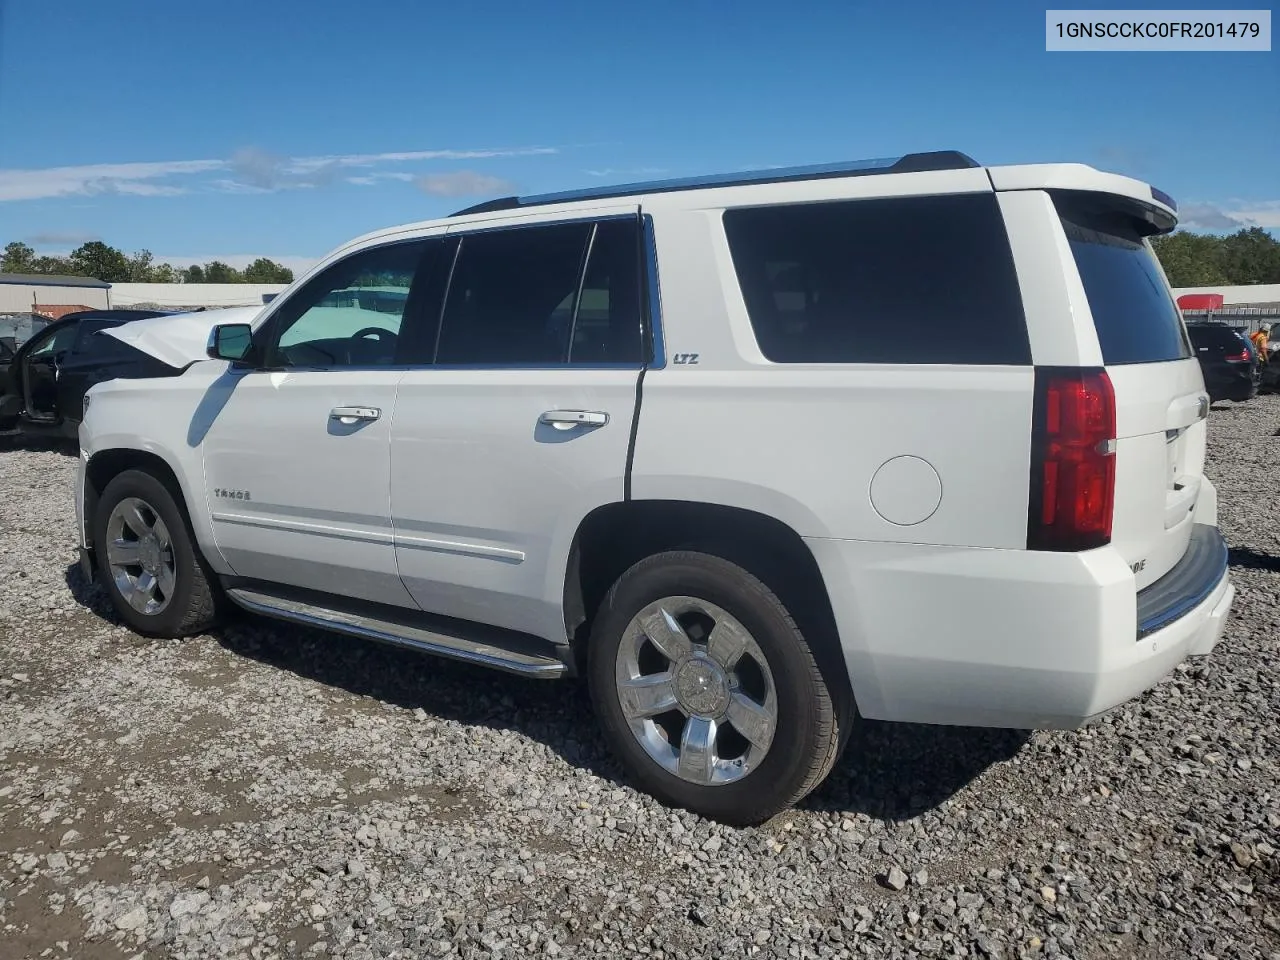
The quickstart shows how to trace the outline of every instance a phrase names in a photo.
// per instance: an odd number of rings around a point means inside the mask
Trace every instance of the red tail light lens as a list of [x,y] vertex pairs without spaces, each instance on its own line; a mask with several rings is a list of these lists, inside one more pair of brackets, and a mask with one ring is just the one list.
[[1243,349],[1237,354],[1232,354],[1226,355],[1224,359],[1229,362],[1244,362],[1250,359],[1247,349]]
[[1073,368],[1053,369],[1037,369],[1033,441],[1028,545],[1030,549],[1065,551],[1085,550],[1104,545],[1111,539],[1115,484],[1116,411],[1113,386],[1105,370]]

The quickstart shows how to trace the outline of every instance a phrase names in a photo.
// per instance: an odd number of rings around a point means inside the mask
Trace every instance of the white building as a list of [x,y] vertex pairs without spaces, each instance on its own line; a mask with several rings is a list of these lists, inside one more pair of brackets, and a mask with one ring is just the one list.
[[286,288],[287,284],[262,284],[240,283],[215,284],[203,283],[115,283],[110,286],[110,305],[118,309],[144,305],[158,309],[181,309],[237,307],[242,306],[261,306]]
[[[0,313],[41,313],[43,307],[107,308],[110,304],[110,283],[86,277],[0,273]],[[46,311],[57,316],[66,311]]]

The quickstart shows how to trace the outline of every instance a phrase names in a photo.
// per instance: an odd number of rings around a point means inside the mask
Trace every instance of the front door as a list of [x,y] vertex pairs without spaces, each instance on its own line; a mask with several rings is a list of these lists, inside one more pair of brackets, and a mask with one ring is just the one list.
[[639,217],[636,207],[594,212],[593,220],[525,225],[517,218],[500,225],[487,219],[484,230],[450,229],[449,249],[453,254],[437,341],[422,365],[408,370],[402,381],[392,436],[391,497],[398,567],[406,586],[420,606],[431,612],[519,630],[563,643],[565,633],[561,610],[566,560],[579,523],[594,507],[623,500],[628,450],[643,359],[641,319]]
[[67,355],[76,338],[78,325],[73,321],[68,322],[38,335],[30,348],[24,355],[21,372],[26,416],[31,420],[52,424],[58,420],[57,401],[59,365]]
[[389,505],[389,442],[402,369],[401,354],[416,321],[415,287],[438,241],[421,239],[364,249],[336,262],[279,305],[256,331],[248,365],[233,365],[210,392],[207,432],[203,436],[206,487],[217,545],[237,576],[388,604],[413,606],[396,570]]

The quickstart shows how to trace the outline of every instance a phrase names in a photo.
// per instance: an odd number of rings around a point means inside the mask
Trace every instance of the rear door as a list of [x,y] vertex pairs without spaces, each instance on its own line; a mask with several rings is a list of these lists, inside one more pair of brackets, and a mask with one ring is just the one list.
[[1112,544],[1131,566],[1139,590],[1166,574],[1184,554],[1192,531],[1194,512],[1202,484],[1208,403],[1201,371],[1167,280],[1139,224],[1122,206],[1099,194],[1057,194],[1054,199],[1087,300],[1087,309],[1072,310],[1078,316],[1091,316],[1104,363],[1115,392],[1117,430],[1116,479]]

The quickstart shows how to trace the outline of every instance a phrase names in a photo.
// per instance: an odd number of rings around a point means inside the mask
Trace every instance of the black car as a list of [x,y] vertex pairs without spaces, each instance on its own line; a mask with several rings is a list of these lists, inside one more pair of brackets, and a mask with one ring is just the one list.
[[4,350],[0,348],[0,433],[17,433],[55,438],[76,438],[85,394],[92,385],[109,379],[146,377],[172,372],[166,365],[113,337],[97,335],[102,330],[135,320],[167,315],[160,311],[130,310],[93,310],[70,314],[46,326],[16,349],[5,368]]
[[1224,324],[1212,323],[1191,323],[1187,326],[1211,401],[1227,400],[1242,401],[1250,399],[1257,394],[1259,381],[1259,362],[1252,345],[1244,335]]

